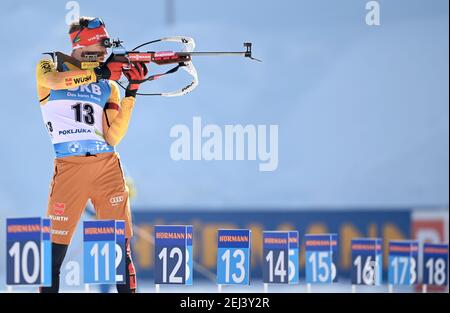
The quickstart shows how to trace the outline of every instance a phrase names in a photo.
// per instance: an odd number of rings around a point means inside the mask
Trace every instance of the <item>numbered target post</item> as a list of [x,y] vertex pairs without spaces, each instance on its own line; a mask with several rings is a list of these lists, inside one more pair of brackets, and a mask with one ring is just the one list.
[[381,238],[356,238],[351,240],[352,266],[352,285],[366,285],[371,286],[375,285],[377,286],[381,284],[382,276],[382,242]]
[[[288,284],[289,282],[288,272],[289,262],[289,232],[285,231],[264,231],[263,234],[263,282],[266,284],[271,284],[275,283],[282,284]],[[265,290],[269,287],[265,284]]]
[[49,219],[37,217],[35,218],[8,218],[6,221],[6,229],[7,251],[6,255],[7,277],[7,286],[18,285],[32,285],[51,286],[51,277],[52,273],[51,262],[51,223]]
[[248,285],[250,282],[250,260],[251,238],[251,231],[246,229],[233,230],[227,229],[220,229],[217,234],[218,238],[217,270],[217,285],[230,285],[235,284]]
[[337,234],[307,234],[305,237],[306,265],[306,281],[310,289],[310,284],[332,283],[337,280],[336,264],[338,243],[337,242]]
[[424,243],[423,250],[423,283],[425,286],[436,286],[440,287],[448,285],[448,244],[440,244]]
[[98,220],[96,221],[84,221],[83,225],[84,263],[84,284],[110,284],[116,282],[116,220]]
[[155,228],[155,284],[158,291],[160,284],[178,284],[191,285],[193,277],[192,242],[192,226],[180,225],[157,225]]
[[289,284],[298,284],[299,282],[299,235],[298,231],[289,231],[288,236],[289,234],[288,242],[289,240],[289,263],[288,272]]
[[185,281],[185,285],[192,285],[193,283],[193,241],[192,243],[193,237],[193,228],[191,225],[187,225],[189,226],[186,226],[186,260],[185,277],[186,277]]
[[393,292],[393,286],[398,285],[412,285],[417,282],[418,272],[418,253],[419,247],[417,241],[412,241],[407,240],[403,241],[389,241],[389,258],[388,275],[389,291]]
[[116,284],[126,284],[126,249],[125,226],[125,222],[121,220],[115,220],[115,232],[116,234],[115,239],[116,257],[115,261],[116,273]]
[[338,278],[337,271],[336,272],[337,267],[336,264],[338,264],[338,235],[336,234],[331,234],[331,240],[332,260],[332,268],[334,268],[332,278],[332,282],[338,282]]

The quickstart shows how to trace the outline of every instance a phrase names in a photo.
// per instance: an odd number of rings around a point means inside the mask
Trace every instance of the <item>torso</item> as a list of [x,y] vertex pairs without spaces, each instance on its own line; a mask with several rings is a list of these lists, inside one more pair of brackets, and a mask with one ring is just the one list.
[[45,105],[41,105],[42,116],[54,147],[57,158],[70,156],[89,155],[114,151],[114,147],[110,146],[104,139],[103,134],[102,116],[105,105],[111,93],[111,89],[107,80],[100,80],[99,82],[81,86],[73,89],[57,90],[51,90],[49,98]]

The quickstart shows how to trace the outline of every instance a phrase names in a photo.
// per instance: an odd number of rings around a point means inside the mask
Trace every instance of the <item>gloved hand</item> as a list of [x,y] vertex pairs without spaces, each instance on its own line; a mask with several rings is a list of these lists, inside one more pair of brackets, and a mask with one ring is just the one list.
[[102,79],[115,80],[115,81],[120,79],[122,72],[122,68],[124,64],[123,62],[116,61],[114,60],[114,56],[112,53],[105,62],[100,66],[94,69],[94,71],[97,77],[97,80]]
[[146,63],[139,62],[137,63],[131,63],[129,69],[124,69],[123,72],[124,74],[127,78],[130,83],[127,87],[125,95],[126,97],[130,96],[135,97],[140,83],[134,83],[131,81],[137,81],[144,80],[148,72],[148,70],[145,64]]

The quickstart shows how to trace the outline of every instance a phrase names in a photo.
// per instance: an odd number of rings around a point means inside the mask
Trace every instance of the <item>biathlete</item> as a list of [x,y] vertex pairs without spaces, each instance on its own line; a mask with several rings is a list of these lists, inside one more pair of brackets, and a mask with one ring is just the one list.
[[133,234],[128,192],[119,156],[115,148],[126,134],[135,102],[135,98],[139,85],[129,83],[124,98],[120,99],[119,89],[116,82],[123,73],[129,81],[142,80],[148,72],[144,63],[132,63],[123,70],[123,63],[116,62],[110,57],[105,62],[109,37],[103,21],[98,18],[81,17],[78,21],[71,24],[69,32],[72,45],[72,57],[80,62],[87,61],[100,62],[101,66],[91,69],[82,69],[69,62],[63,62],[61,71],[57,70],[53,61],[48,59],[41,60],[36,67],[37,89],[43,119],[55,151],[54,172],[50,186],[47,211],[47,215],[52,221],[52,287],[40,287],[40,292],[59,292],[60,269],[77,225],[88,201],[92,202],[98,219],[109,219],[124,220],[126,225],[126,284],[117,284],[117,291],[123,293],[131,293],[136,291],[136,275],[131,256],[130,241]]

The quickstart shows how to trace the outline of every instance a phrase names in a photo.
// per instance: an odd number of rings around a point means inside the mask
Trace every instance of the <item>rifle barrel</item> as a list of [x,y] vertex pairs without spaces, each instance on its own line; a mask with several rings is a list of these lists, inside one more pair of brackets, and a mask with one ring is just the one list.
[[176,54],[180,55],[185,56],[183,55],[200,56],[245,56],[248,54],[245,52],[179,52]]

